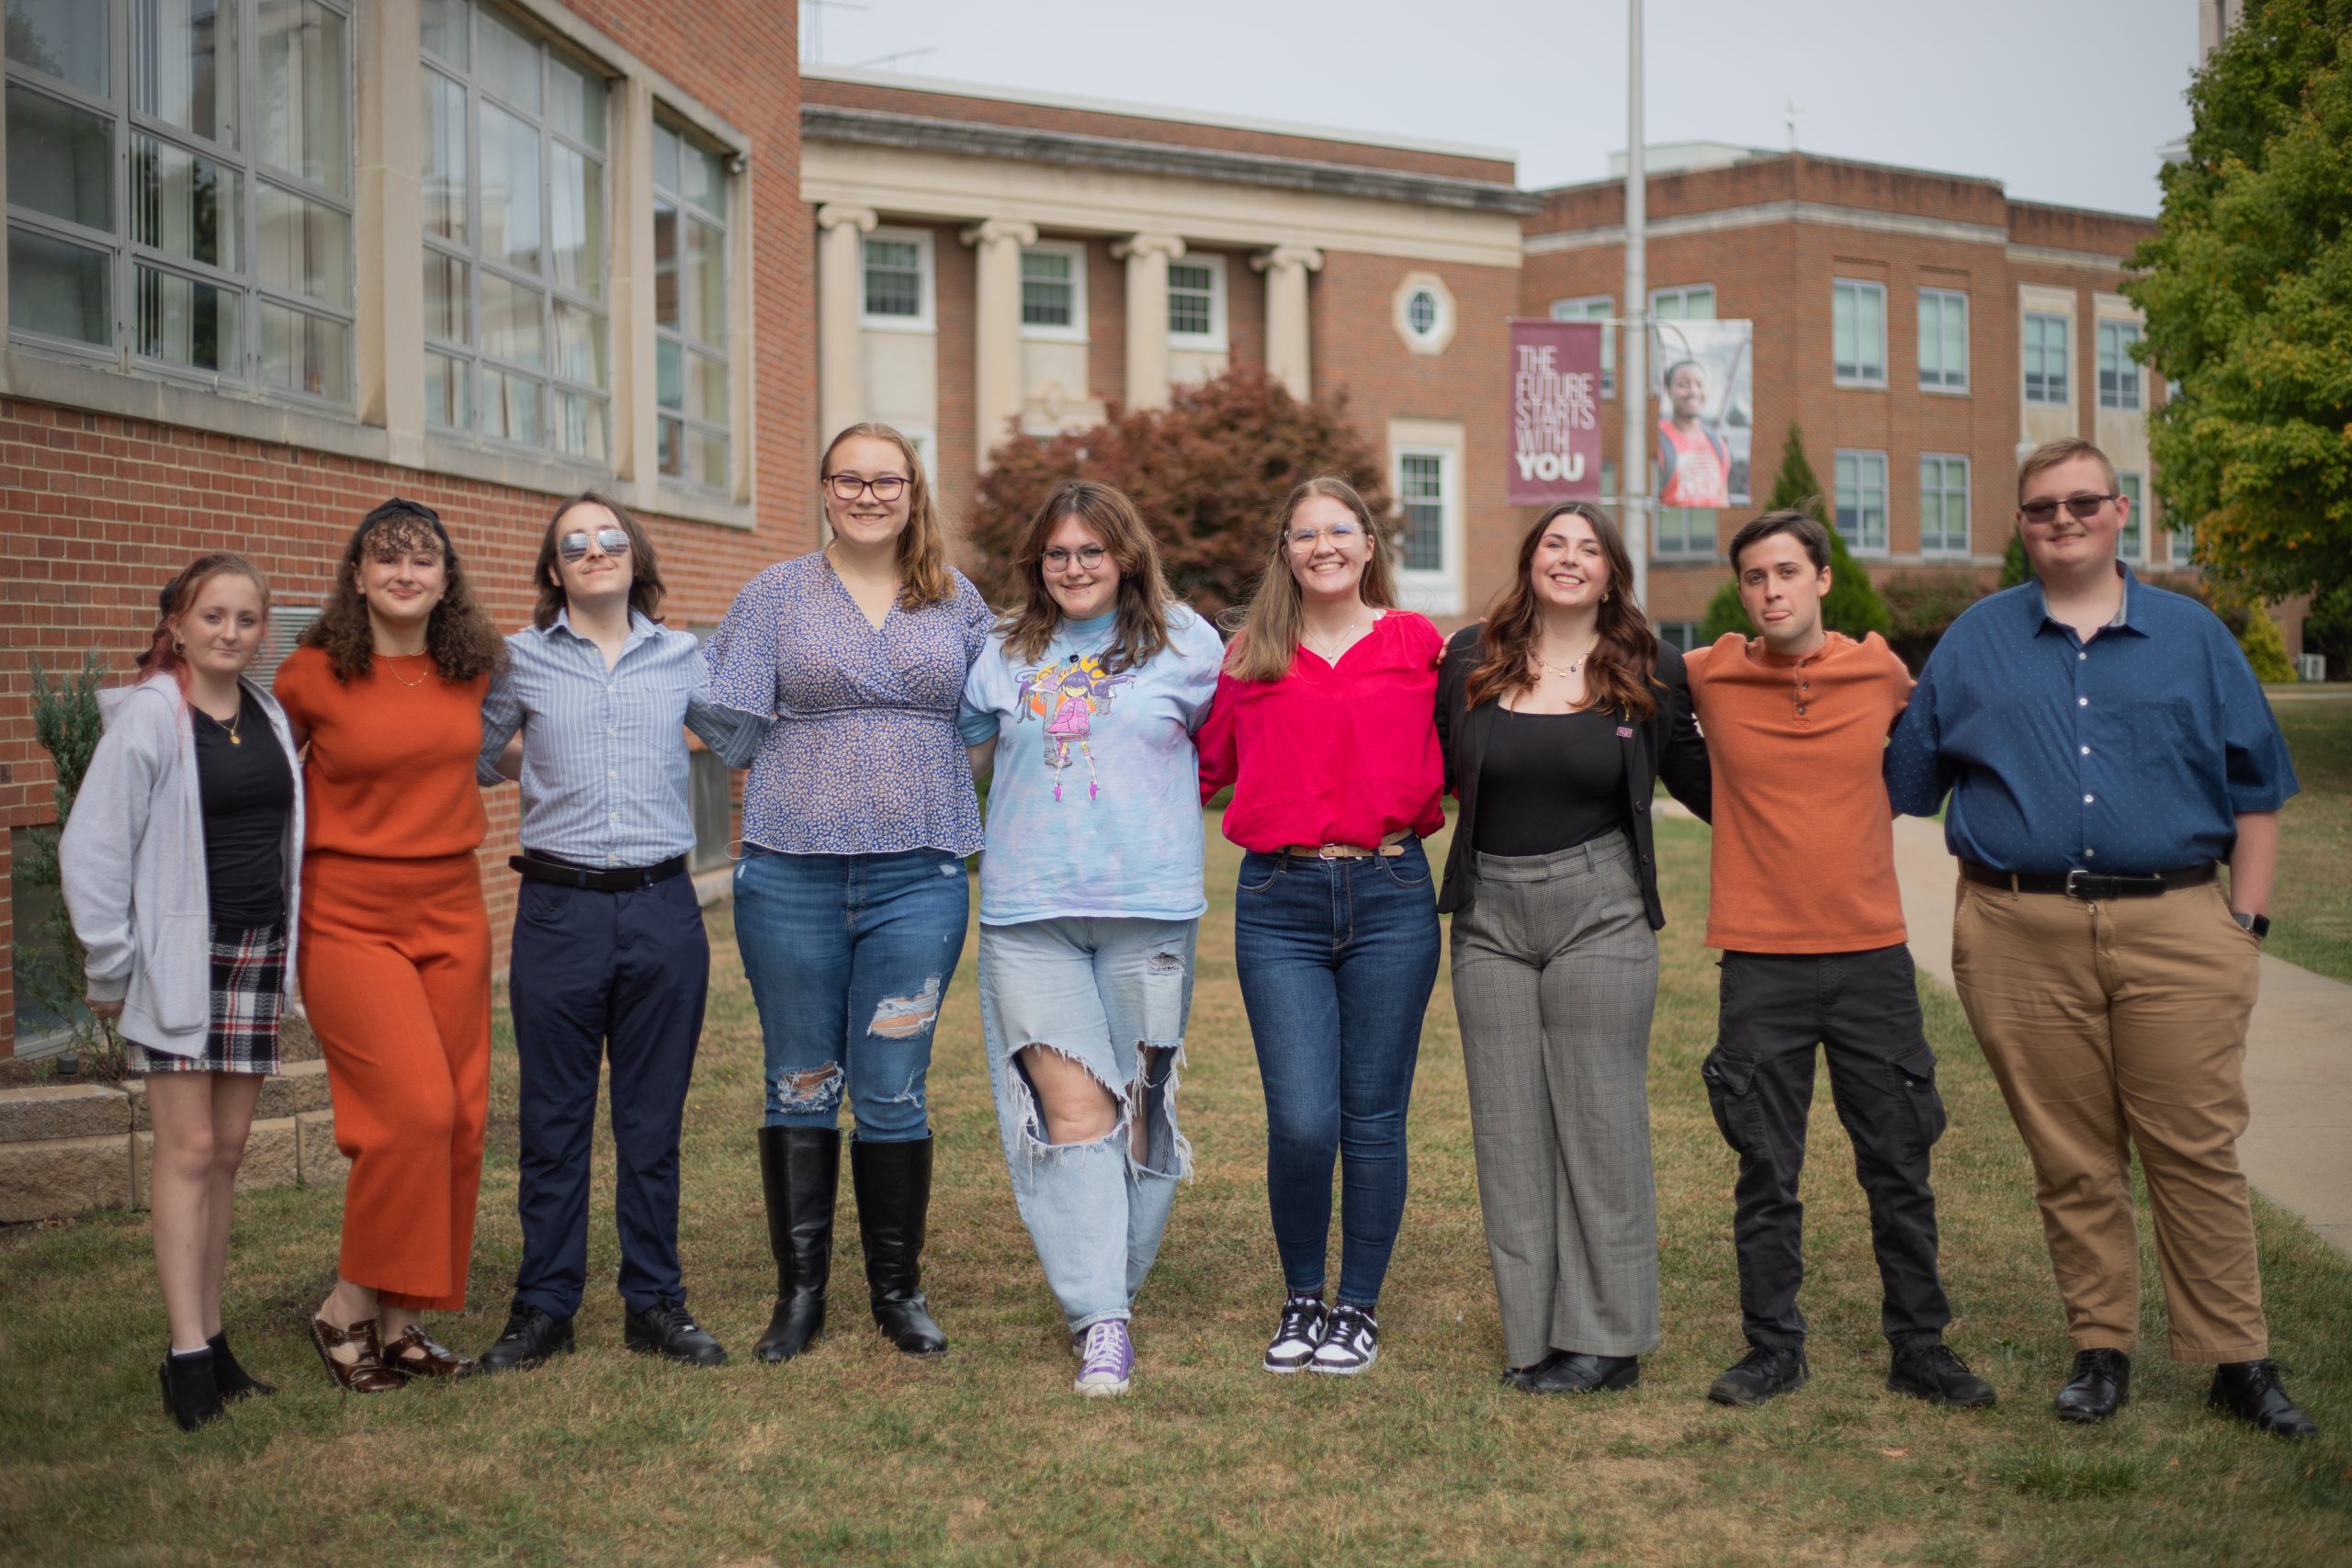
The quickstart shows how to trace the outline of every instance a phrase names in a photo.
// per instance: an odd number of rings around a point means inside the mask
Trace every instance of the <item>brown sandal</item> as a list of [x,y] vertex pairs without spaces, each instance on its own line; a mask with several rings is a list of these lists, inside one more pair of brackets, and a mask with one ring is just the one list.
[[376,1318],[368,1318],[340,1330],[315,1315],[311,1324],[312,1340],[334,1383],[346,1393],[365,1394],[393,1391],[402,1386],[403,1379],[384,1363]]
[[426,1336],[419,1325],[413,1324],[401,1331],[381,1352],[384,1366],[400,1375],[454,1378],[466,1376],[476,1369],[473,1359],[457,1355]]

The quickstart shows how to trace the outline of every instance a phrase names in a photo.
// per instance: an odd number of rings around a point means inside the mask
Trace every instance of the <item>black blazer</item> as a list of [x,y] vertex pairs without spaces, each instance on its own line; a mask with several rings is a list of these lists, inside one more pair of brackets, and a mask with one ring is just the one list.
[[[1657,885],[1651,806],[1657,781],[1663,776],[1670,794],[1702,819],[1712,819],[1712,775],[1706,749],[1695,722],[1681,652],[1661,643],[1652,677],[1658,705],[1649,720],[1627,725],[1624,818],[1630,825],[1649,922],[1655,931],[1666,923]],[[1443,755],[1446,787],[1460,801],[1437,908],[1442,913],[1467,907],[1475,880],[1468,870],[1475,833],[1480,766],[1498,707],[1492,698],[1471,709],[1466,705],[1466,682],[1479,658],[1480,626],[1475,624],[1458,630],[1447,642],[1436,697],[1436,727]]]

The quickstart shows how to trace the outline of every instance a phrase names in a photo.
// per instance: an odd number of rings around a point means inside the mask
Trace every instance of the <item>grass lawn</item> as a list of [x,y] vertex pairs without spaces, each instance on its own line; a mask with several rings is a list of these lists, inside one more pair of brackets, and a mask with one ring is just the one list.
[[[1819,1094],[1808,1231],[1814,1382],[1757,1412],[1711,1407],[1702,1391],[1740,1348],[1729,1230],[1732,1160],[1710,1120],[1696,1068],[1713,1036],[1715,974],[1702,947],[1705,830],[1659,824],[1669,912],[1652,1076],[1668,1337],[1634,1392],[1591,1401],[1532,1398],[1498,1386],[1499,1340],[1478,1213],[1453,1010],[1442,987],[1430,1010],[1412,1123],[1411,1201],[1382,1310],[1382,1362],[1362,1379],[1269,1378],[1254,1367],[1280,1290],[1262,1191],[1262,1109],[1231,964],[1232,853],[1216,851],[1182,1111],[1200,1160],[1139,1308],[1137,1392],[1121,1402],[1076,1400],[1065,1337],[1007,1190],[981,1060],[968,952],[941,1020],[932,1100],[942,1146],[927,1283],[953,1352],[922,1364],[886,1349],[867,1324],[845,1180],[831,1337],[783,1369],[751,1359],[772,1290],[752,1134],[760,1101],[758,1034],[722,909],[713,915],[717,982],[687,1126],[684,1249],[696,1313],[738,1355],[729,1368],[699,1373],[628,1356],[616,1299],[592,1292],[576,1356],[539,1372],[354,1400],[332,1393],[305,1338],[305,1317],[330,1285],[341,1202],[333,1190],[253,1194],[239,1206],[227,1321],[248,1362],[284,1391],[189,1438],[166,1426],[153,1370],[164,1340],[142,1216],[119,1213],[0,1236],[0,1558],[25,1562],[829,1561],[1384,1563],[1589,1561],[1633,1563],[2315,1563],[2352,1560],[2352,1266],[2275,1209],[2259,1214],[2276,1349],[2324,1437],[2285,1446],[2206,1413],[2198,1372],[2143,1357],[2130,1408],[2105,1429],[2062,1428],[2047,1411],[2068,1359],[2020,1146],[1952,998],[1927,998],[1953,1124],[1937,1162],[1954,1342],[2002,1393],[1996,1411],[1946,1413],[1884,1393],[1875,1277],[1846,1145]],[[497,1333],[516,1256],[513,1052],[502,1037],[470,1310],[437,1325],[448,1343],[476,1351]],[[608,1198],[594,1215],[592,1280],[616,1267]],[[2147,1319],[2154,1347],[2164,1334],[2150,1249]]]
[[2283,700],[2271,705],[2289,742],[2302,792],[2287,805],[2281,818],[2282,846],[2268,948],[2276,956],[2341,980],[2352,982],[2352,698]]

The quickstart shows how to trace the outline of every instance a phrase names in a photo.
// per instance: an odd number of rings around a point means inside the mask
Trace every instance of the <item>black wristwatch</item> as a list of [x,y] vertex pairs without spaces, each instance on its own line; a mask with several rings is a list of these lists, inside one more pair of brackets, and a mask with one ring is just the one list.
[[2233,917],[2241,928],[2254,935],[2258,942],[2266,938],[2270,929],[2270,922],[2267,915],[2233,911]]

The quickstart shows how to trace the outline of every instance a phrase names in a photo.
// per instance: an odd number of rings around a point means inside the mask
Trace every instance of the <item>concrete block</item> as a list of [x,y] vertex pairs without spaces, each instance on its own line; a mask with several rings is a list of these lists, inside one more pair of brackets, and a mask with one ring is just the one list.
[[256,1120],[283,1118],[331,1108],[331,1100],[324,1062],[317,1060],[282,1063],[280,1075],[265,1079],[255,1111]]
[[[255,1121],[252,1126],[235,1187],[239,1192],[292,1185],[298,1179],[300,1168],[298,1134],[292,1117]],[[145,1208],[151,1205],[151,1180],[154,1134],[151,1130],[130,1135],[131,1200],[133,1207]]]
[[17,1223],[57,1218],[95,1208],[123,1205],[130,1201],[131,1190],[128,1137],[119,1134],[0,1144],[0,1223]]
[[124,1134],[130,1130],[131,1108],[127,1095],[117,1086],[95,1083],[78,1083],[0,1089],[0,1144]]
[[300,1167],[302,1182],[308,1186],[342,1186],[346,1179],[350,1162],[336,1145],[331,1111],[305,1111],[295,1118],[300,1142]]

